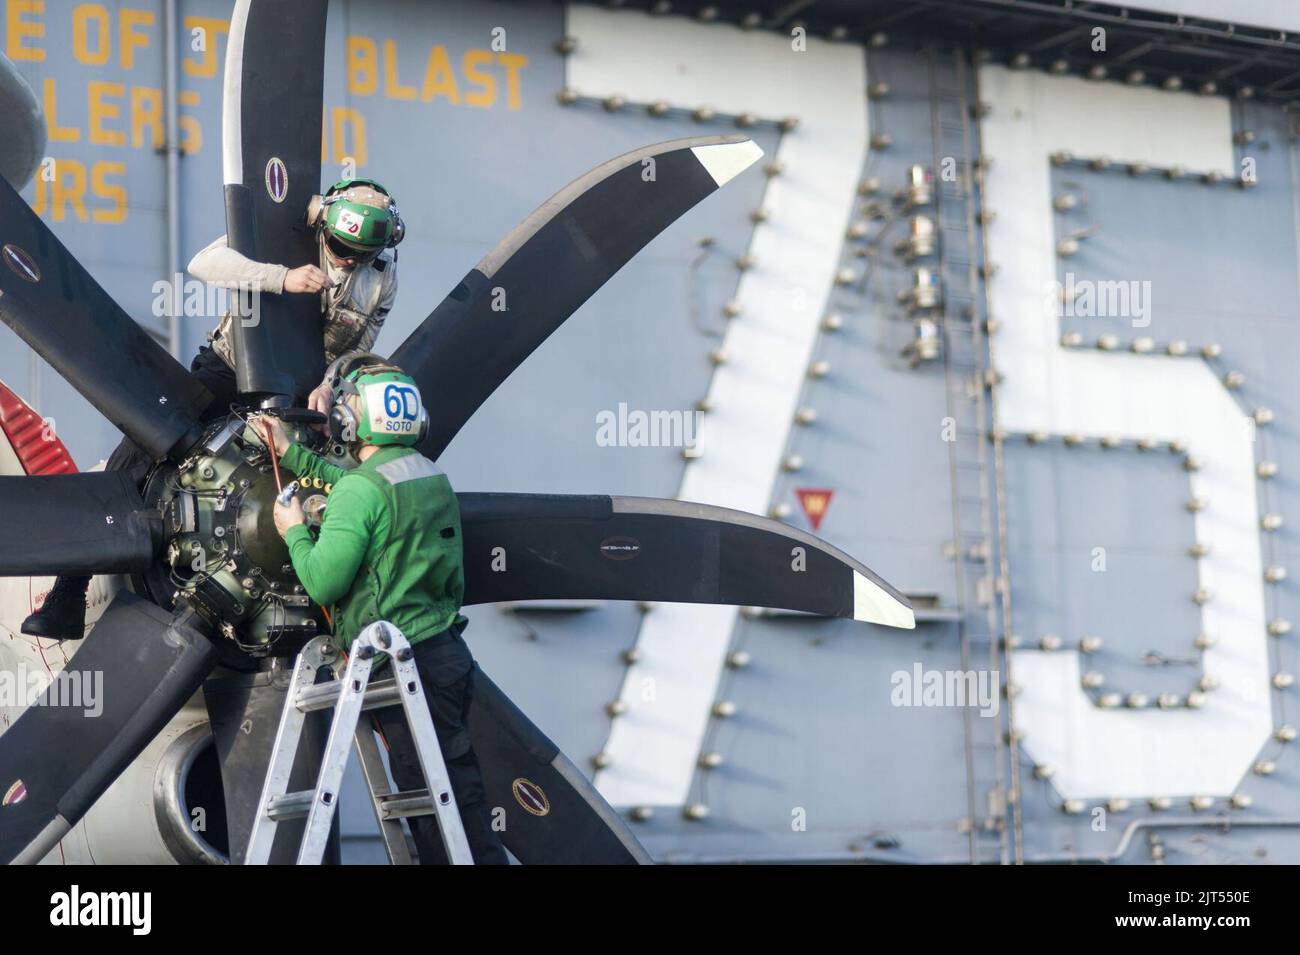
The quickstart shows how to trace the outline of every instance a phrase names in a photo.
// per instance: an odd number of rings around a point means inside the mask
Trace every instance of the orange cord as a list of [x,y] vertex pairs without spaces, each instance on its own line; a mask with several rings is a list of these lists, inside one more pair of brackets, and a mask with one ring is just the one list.
[[269,422],[264,421],[264,430],[273,465],[274,474],[277,485],[277,493],[283,490],[281,475],[278,465],[278,456],[275,445],[273,434],[273,430]]

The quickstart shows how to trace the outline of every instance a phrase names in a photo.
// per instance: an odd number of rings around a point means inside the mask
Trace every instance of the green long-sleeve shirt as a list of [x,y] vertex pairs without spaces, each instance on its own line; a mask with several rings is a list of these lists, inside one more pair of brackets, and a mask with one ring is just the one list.
[[351,471],[336,466],[295,443],[283,454],[283,468],[302,478],[316,478],[333,485],[317,540],[304,524],[289,528],[285,536],[294,570],[309,596],[323,606],[333,606],[334,633],[344,650],[368,624],[385,619],[399,628],[414,643],[444,630],[456,620],[464,593],[461,534],[458,503],[447,477],[432,462],[408,447],[383,447]]

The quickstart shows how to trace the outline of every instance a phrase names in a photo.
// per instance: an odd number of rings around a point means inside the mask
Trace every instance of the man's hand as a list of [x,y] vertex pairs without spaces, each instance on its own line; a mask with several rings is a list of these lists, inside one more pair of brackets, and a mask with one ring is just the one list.
[[[310,393],[308,400],[308,409],[328,416],[333,406],[334,400],[334,392],[330,384],[323,382]],[[324,433],[326,426],[322,424],[315,427]]]
[[285,292],[296,293],[319,293],[325,289],[333,287],[335,283],[317,266],[308,264],[289,270],[285,278],[283,287]]
[[277,501],[274,507],[273,516],[276,529],[283,538],[290,527],[304,523],[304,513],[300,502],[297,497],[293,497],[288,505],[282,505]]
[[273,436],[277,458],[282,457],[292,442],[281,419],[275,415],[261,414],[256,414],[249,417],[248,421],[250,426],[263,442],[268,441],[266,436],[268,425]]

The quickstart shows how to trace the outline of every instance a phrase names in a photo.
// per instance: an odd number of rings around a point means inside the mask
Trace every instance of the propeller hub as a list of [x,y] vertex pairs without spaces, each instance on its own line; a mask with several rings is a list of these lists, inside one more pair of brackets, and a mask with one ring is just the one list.
[[[274,526],[273,507],[279,489],[270,456],[260,439],[236,415],[209,425],[196,447],[177,464],[163,461],[147,479],[145,501],[162,516],[163,558],[143,577],[144,586],[161,606],[189,605],[247,655],[290,655],[325,626],[323,615],[306,594],[294,572],[285,543]],[[298,491],[309,525],[319,525],[332,488],[321,481],[303,478]],[[308,444],[315,435],[302,423],[287,424],[297,441]],[[281,467],[280,478],[286,487],[297,477]],[[341,448],[333,448],[335,460],[344,465]]]

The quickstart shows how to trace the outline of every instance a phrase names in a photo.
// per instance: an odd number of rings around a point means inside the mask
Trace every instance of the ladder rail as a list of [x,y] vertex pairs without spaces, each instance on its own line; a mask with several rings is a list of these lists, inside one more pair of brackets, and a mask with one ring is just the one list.
[[332,645],[323,636],[308,643],[300,653],[293,670],[287,702],[282,712],[258,805],[258,810],[245,852],[244,864],[266,864],[270,857],[279,821],[290,817],[268,814],[267,809],[286,796],[307,713],[296,705],[295,694],[299,687],[314,683],[318,671],[329,663],[334,654]]
[[[366,688],[372,668],[372,654],[354,651],[350,656],[336,704],[317,783],[307,818],[307,822],[297,861],[299,865],[318,864],[322,859],[337,806],[339,791],[346,768],[348,754],[356,732]],[[293,708],[300,709],[295,699]]]
[[[454,864],[472,864],[472,857],[446,767],[433,723],[431,713],[410,647],[406,644],[406,650],[391,654],[395,672],[394,677],[398,687],[429,795],[432,799],[438,826],[448,858]],[[404,645],[406,639],[389,624],[381,622],[373,626],[387,626]]]

